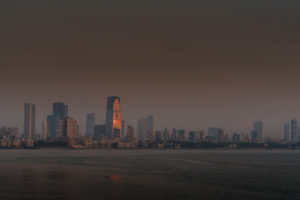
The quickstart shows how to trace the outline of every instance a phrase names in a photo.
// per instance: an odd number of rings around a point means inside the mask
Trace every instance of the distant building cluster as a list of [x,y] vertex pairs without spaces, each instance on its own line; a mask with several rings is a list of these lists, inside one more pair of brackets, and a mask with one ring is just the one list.
[[284,123],[283,128],[283,139],[285,142],[289,142],[294,143],[300,142],[300,126],[298,126],[296,117],[290,121],[290,123]]
[[24,103],[24,133],[19,136],[17,128],[4,127],[0,129],[0,148],[34,148],[36,144],[47,146],[61,146],[75,148],[146,148],[150,147],[165,148],[181,148],[181,146],[198,147],[209,144],[216,144],[214,145],[227,144],[233,146],[237,146],[241,144],[263,144],[269,142],[275,142],[279,144],[291,144],[300,142],[300,129],[297,124],[297,120],[293,119],[290,123],[285,123],[283,128],[283,140],[278,140],[268,137],[263,137],[263,125],[262,121],[255,121],[253,124],[253,130],[248,134],[234,132],[230,135],[221,128],[215,127],[208,127],[206,135],[203,130],[186,130],[182,128],[176,128],[159,130],[155,130],[154,125],[154,118],[152,114],[137,120],[137,125],[136,132],[133,126],[126,123],[121,114],[121,101],[120,97],[110,95],[107,99],[105,123],[101,124],[96,124],[96,117],[95,113],[88,113],[86,116],[86,130],[82,135],[79,130],[79,126],[76,120],[69,116],[69,106],[61,102],[53,103],[53,108],[52,113],[48,115],[46,119],[42,124],[42,130],[41,134],[37,134],[36,127],[36,104]]

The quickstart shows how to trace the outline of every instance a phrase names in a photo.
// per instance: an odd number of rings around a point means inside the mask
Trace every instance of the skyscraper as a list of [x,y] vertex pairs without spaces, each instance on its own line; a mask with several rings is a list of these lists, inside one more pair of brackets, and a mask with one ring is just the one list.
[[284,141],[289,142],[290,138],[289,136],[290,134],[289,126],[290,128],[289,123],[284,123]]
[[177,129],[173,128],[171,135],[171,141],[175,142],[176,140],[177,142]]
[[94,136],[95,119],[95,113],[88,113],[86,117],[86,133],[88,137],[93,136]]
[[138,118],[137,125],[137,139],[143,141],[145,139],[145,135],[144,131],[146,130],[146,119],[144,118],[140,118],[139,120]]
[[295,119],[291,120],[291,142],[296,142],[297,138],[297,120],[294,118]]
[[161,131],[155,131],[155,137],[154,135],[155,139],[154,137],[155,142],[159,142],[158,143],[162,142],[163,138],[163,135]]
[[151,141],[154,140],[154,119],[152,115],[149,115],[149,116],[138,119],[137,126],[137,137],[138,139],[144,141],[142,140],[147,140]]
[[56,117],[60,120],[61,120],[68,116],[68,105],[64,105],[66,104],[59,102],[57,102],[53,104],[53,115]]
[[128,125],[127,128],[127,134],[126,139],[130,141],[135,141],[134,128],[132,126]]
[[105,137],[106,125],[102,124],[104,125],[95,125],[94,130],[94,139],[100,139],[104,137]]
[[220,128],[210,127],[208,129],[208,136],[210,137],[214,137],[215,140],[220,130]]
[[24,135],[25,139],[33,139],[35,136],[35,105],[33,104],[25,103],[24,106]]
[[48,115],[47,118],[48,124],[49,126],[50,138],[55,139],[56,139],[58,126],[59,120],[63,120],[64,118],[68,116],[68,105],[64,105],[66,104],[59,102],[57,102],[53,104],[53,111],[52,115]]
[[236,144],[240,142],[240,134],[234,133],[233,132],[232,141],[235,145]]
[[126,124],[125,120],[122,120],[121,124],[121,128],[122,138],[125,138],[126,136],[126,129],[125,131],[126,127]]
[[49,128],[48,121],[44,121],[42,124],[42,140],[46,141],[47,140],[49,135],[48,136],[49,132]]
[[76,129],[76,136],[79,137],[81,136],[80,132],[80,128],[79,124],[77,124]]
[[262,121],[255,121],[254,124],[254,131],[258,132],[257,133],[257,139],[262,140],[263,134],[263,126]]
[[206,138],[208,140],[214,140],[218,142],[224,142],[224,133],[223,129],[220,128],[210,127],[208,129],[208,134]]
[[186,136],[185,131],[184,129],[179,129],[178,132],[177,140],[180,142],[184,142],[186,140]]
[[147,138],[150,142],[151,141],[154,139],[154,119],[152,115],[148,115],[150,116],[147,116],[147,123],[146,121],[147,125],[146,123],[147,133]]
[[251,140],[252,142],[256,142],[257,140],[258,138],[259,140],[258,133],[257,131],[252,131],[251,134]]
[[77,121],[73,119],[70,117],[65,117],[64,119],[60,120],[59,119],[57,135],[59,139],[63,141],[67,141],[68,143],[68,144],[72,145],[75,141],[77,137]]
[[111,96],[107,98],[107,102],[106,119],[106,136],[109,138],[120,138],[122,133],[121,132],[121,123],[122,125],[121,118],[120,97],[115,96]]
[[163,131],[163,138],[162,138],[164,142],[168,142],[170,139],[170,133],[168,129],[166,127]]
[[48,115],[47,118],[47,122],[49,131],[48,135],[48,139],[55,139],[56,137],[56,130],[57,124],[56,126],[57,121],[53,115]]
[[198,131],[196,131],[196,138],[197,142],[201,142],[204,141],[204,131],[200,130]]
[[194,131],[190,131],[189,133],[188,140],[191,142],[195,142],[196,140],[196,132]]

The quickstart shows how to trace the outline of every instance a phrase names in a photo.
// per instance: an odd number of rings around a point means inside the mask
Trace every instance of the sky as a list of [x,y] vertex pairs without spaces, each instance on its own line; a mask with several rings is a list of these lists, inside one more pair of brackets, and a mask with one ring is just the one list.
[[95,112],[97,124],[103,123],[105,118],[106,97],[112,95],[121,96],[122,118],[129,124],[136,126],[136,119],[150,114],[155,115],[155,129],[172,128],[201,129],[206,132],[209,126],[224,128],[226,134],[235,131],[248,133],[252,130],[254,121],[263,120],[265,136],[282,137],[283,123],[297,117],[300,121],[300,79],[299,75],[300,53],[300,1],[264,0],[204,0],[146,0],[142,1],[106,0],[89,0],[83,1],[51,0],[31,1],[2,0],[0,4],[0,126],[18,126],[22,133],[24,113],[23,107],[25,102],[35,103],[37,107],[37,117],[38,131],[41,131],[41,124],[52,111],[52,102],[64,102],[70,106],[70,115],[78,121],[81,131],[85,131],[85,121],[86,113]]

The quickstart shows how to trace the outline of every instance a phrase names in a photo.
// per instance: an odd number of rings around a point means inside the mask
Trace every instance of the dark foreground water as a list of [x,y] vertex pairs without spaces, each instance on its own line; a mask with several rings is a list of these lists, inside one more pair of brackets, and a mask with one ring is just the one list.
[[182,199],[186,200],[191,199],[204,200],[217,199],[235,199],[239,200],[256,199],[300,199],[300,151],[242,151],[231,151],[175,150],[78,150],[0,150],[0,200],[21,199],[78,200],[76,199],[91,200],[95,199],[100,200],[122,199],[138,200],[149,199],[153,200],[166,199]]

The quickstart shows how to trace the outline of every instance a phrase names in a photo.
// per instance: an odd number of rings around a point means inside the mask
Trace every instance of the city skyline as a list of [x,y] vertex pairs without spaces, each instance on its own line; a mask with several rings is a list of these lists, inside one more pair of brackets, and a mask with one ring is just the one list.
[[[263,121],[254,121],[251,133],[239,132],[240,133],[234,132],[230,133],[226,132],[221,127],[207,127],[207,132],[205,135],[205,131],[197,129],[184,129],[181,127],[177,130],[176,128],[172,127],[172,133],[170,133],[170,129],[166,128],[162,131],[154,128],[154,117],[151,115],[137,119],[136,133],[134,135],[134,127],[130,125],[127,125],[127,131],[125,120],[121,120],[121,98],[117,96],[107,96],[106,113],[106,124],[95,124],[95,113],[86,113],[86,132],[81,132],[79,129],[79,125],[69,114],[69,106],[61,102],[54,102],[53,104],[52,115],[47,115],[46,119],[42,124],[42,131],[36,134],[36,119],[35,115],[36,113],[35,104],[25,103],[24,106],[24,133],[21,133],[25,140],[29,140],[58,141],[65,137],[73,144],[76,145],[82,136],[86,138],[92,138],[95,140],[101,140],[106,138],[112,141],[115,139],[125,141],[130,138],[131,142],[132,140],[133,134],[138,141],[153,141],[157,142],[162,141],[191,141],[195,142],[200,141],[212,141],[221,142],[221,143],[230,141],[230,137],[232,137],[232,141],[237,141],[236,134],[243,141],[259,142],[266,141],[270,139],[277,141],[297,143],[300,139],[300,127],[297,126],[297,121],[294,117],[290,123],[283,123],[283,133],[282,137],[276,138],[264,135]],[[68,122],[71,120],[75,127],[70,127],[71,132],[67,131],[66,125],[71,123]],[[63,134],[66,129],[65,136],[62,136]],[[289,130],[289,126],[291,126],[291,130]],[[57,137],[57,133],[59,133],[59,137]]]
[[[166,128],[170,130],[174,128],[180,129],[182,128],[188,131],[203,131],[209,135],[209,128],[215,128],[219,129],[220,128],[227,134],[231,135],[234,133],[238,133],[246,135],[251,135],[252,131],[256,131],[258,135],[257,136],[259,139],[259,131],[256,130],[258,125],[261,130],[262,124],[266,124],[260,120],[253,120],[255,121],[249,122],[250,126],[247,131],[233,127],[231,129],[227,129],[221,126],[215,125],[210,125],[206,127],[187,127],[180,125],[171,127],[161,126],[157,126],[157,122],[155,125],[155,129],[152,131],[154,136],[154,131],[159,130],[163,130]],[[30,122],[36,125],[33,125],[35,134],[43,136],[43,123],[46,122],[48,117],[53,115],[48,113],[45,119],[38,118],[35,116],[40,114],[38,110],[36,114],[36,104],[25,103],[23,105],[25,108],[31,105],[33,106],[35,120]],[[79,132],[82,134],[87,134],[87,119],[90,115],[94,115],[93,122],[95,125],[100,124],[105,124],[105,117],[107,110],[105,110],[104,116],[95,117],[95,112],[86,113],[84,114],[80,113],[80,115],[85,115],[83,120],[78,124],[81,128]],[[52,112],[61,112],[63,113],[57,113],[55,114],[60,115],[59,120],[65,117],[69,116],[73,117],[73,115],[68,115],[69,109],[69,105],[65,104],[62,102],[55,102],[51,104]],[[285,132],[282,125],[289,121],[288,125],[291,125],[291,121],[298,119],[296,118],[292,118],[286,120],[281,124],[280,129],[276,131],[279,132],[279,135],[272,134],[268,134],[268,127],[263,126],[263,131],[264,135],[261,137],[273,137],[283,139]],[[153,115],[145,114],[130,122],[122,118],[122,123],[126,121],[125,131],[127,129],[127,125],[134,127],[138,131],[137,121],[144,119],[147,121],[148,117],[153,117]],[[25,125],[24,122],[22,125],[18,124],[11,125],[7,124],[0,124],[0,126],[18,127],[21,133],[25,133],[24,130],[26,129],[19,128]],[[60,103],[66,109],[66,113],[64,114],[64,110],[59,110]],[[290,139],[292,140],[292,135],[291,131],[294,129],[290,129]],[[24,117],[24,111],[23,113],[23,120],[25,123],[26,119]],[[122,133],[121,133],[122,137],[127,135]],[[37,121],[41,121],[41,124],[37,123]],[[137,131],[136,136],[139,137]],[[159,121],[156,117],[156,122]],[[56,111],[55,110],[55,106],[57,107]],[[49,124],[46,125],[50,128]],[[72,114],[77,112],[71,112]],[[234,131],[228,131],[232,129]],[[124,113],[122,111],[122,116]],[[76,117],[74,118],[78,121]],[[298,126],[295,128],[298,129]],[[55,105],[59,104],[58,106]],[[259,125],[256,124],[259,123]]]
[[[57,102],[53,103],[52,115],[47,115],[46,121],[42,123],[42,133],[36,134],[35,130],[36,116],[35,104],[24,103],[24,133],[20,136],[27,141],[23,144],[31,146],[33,140],[38,141],[66,142],[72,147],[80,147],[80,142],[86,143],[87,148],[96,145],[97,141],[107,145],[118,142],[118,148],[131,148],[136,145],[135,141],[150,143],[185,142],[190,142],[194,143],[201,142],[210,142],[223,143],[233,142],[233,144],[241,142],[259,143],[272,141],[290,143],[294,144],[300,142],[300,129],[295,118],[291,120],[291,123],[283,123],[283,138],[277,138],[264,136],[263,121],[254,121],[251,133],[240,132],[226,133],[221,127],[207,127],[207,134],[202,130],[186,130],[181,127],[179,129],[173,128],[171,134],[170,129],[166,128],[162,131],[154,128],[154,119],[153,114],[137,119],[136,134],[134,134],[134,127],[127,125],[127,134],[126,131],[126,122],[121,117],[121,98],[118,96],[108,96],[106,106],[106,117],[105,124],[95,124],[95,113],[86,113],[86,132],[81,134],[78,122],[68,115],[70,107],[62,102]],[[9,127],[3,127],[2,134],[6,133],[11,134],[10,138],[12,143],[16,143],[14,135],[17,129],[6,129]],[[291,131],[288,129],[291,124]]]
[[[298,52],[300,29],[298,25],[299,13],[299,3],[290,1],[274,1],[266,3],[256,0],[245,3],[235,0],[225,1],[192,1],[188,3],[167,0],[163,1],[126,2],[117,0],[117,4],[107,1],[89,1],[84,3],[76,0],[71,4],[65,1],[19,2],[13,0],[0,2],[0,13],[3,20],[0,41],[3,46],[0,62],[1,70],[0,88],[3,94],[0,103],[0,125],[18,126],[22,130],[22,106],[24,102],[31,102],[36,104],[39,111],[37,118],[41,118],[52,109],[50,104],[54,102],[64,102],[73,107],[71,115],[78,120],[83,132],[86,113],[95,112],[100,120],[104,120],[106,96],[115,95],[121,96],[125,120],[134,125],[137,118],[151,114],[155,115],[158,129],[177,127],[205,129],[210,126],[222,127],[227,132],[239,131],[252,132],[252,122],[258,120],[263,121],[265,125],[265,135],[281,136],[282,123],[293,118],[300,118],[300,96],[297,92],[300,81],[298,77],[300,64]],[[37,121],[37,127],[40,131],[42,121]]]

